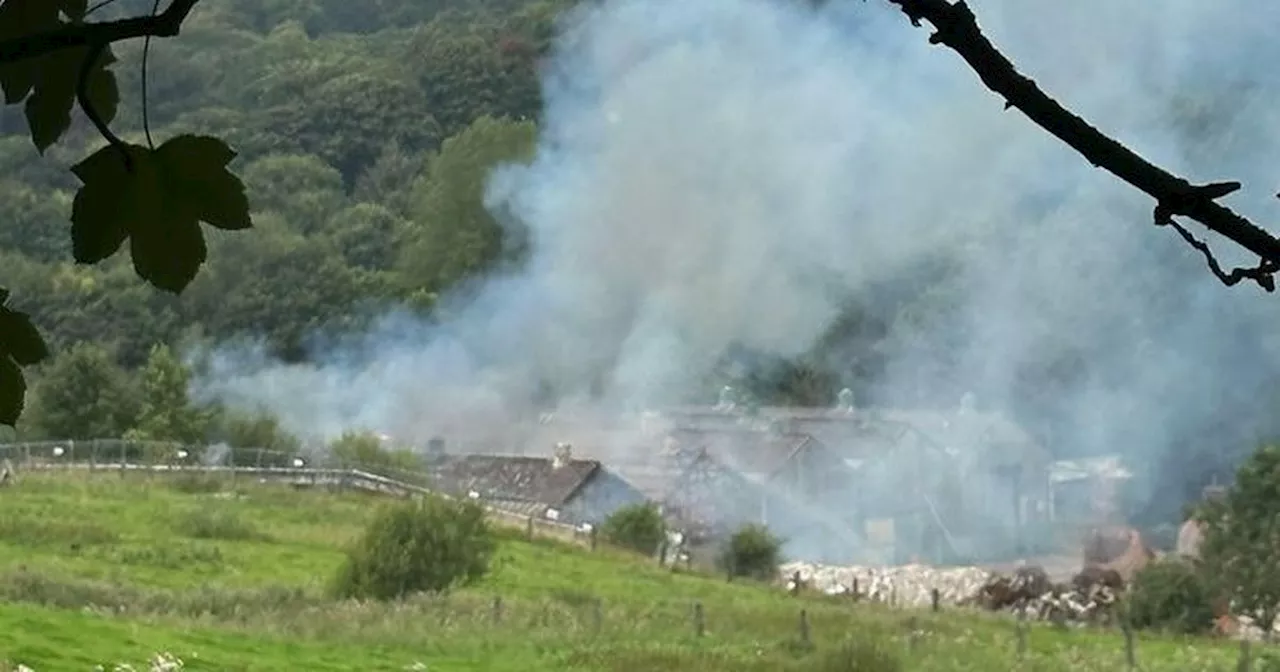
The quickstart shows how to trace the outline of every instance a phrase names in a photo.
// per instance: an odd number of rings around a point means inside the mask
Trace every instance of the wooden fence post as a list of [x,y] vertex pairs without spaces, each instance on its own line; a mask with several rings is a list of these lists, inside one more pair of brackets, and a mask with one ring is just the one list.
[[931,610],[936,613],[940,610],[940,590],[934,587],[931,591]]
[[526,536],[531,542],[534,538],[534,518],[532,515],[528,515],[526,523]]
[[810,627],[806,609],[801,609],[799,613],[799,636],[801,645],[807,648],[811,646]]
[[702,603],[699,601],[694,603],[693,608],[693,616],[695,636],[700,638],[704,635],[705,631],[704,609]]
[[598,529],[594,526],[592,526],[589,533],[590,550],[593,551],[597,550],[598,538]]
[[1025,619],[1025,615],[1020,609],[1015,623],[1016,643],[1016,654],[1019,659],[1023,658],[1027,652],[1028,646]]
[[1122,619],[1121,623],[1124,640],[1126,666],[1128,670],[1132,670],[1136,669],[1136,657],[1134,643],[1134,636],[1127,614]]
[[1237,672],[1252,672],[1251,647],[1250,639],[1245,638],[1240,641],[1240,652],[1237,664]]
[[501,596],[495,596],[492,603],[492,619],[494,624],[499,624],[502,619],[502,609],[503,605]]
[[852,600],[857,603],[860,600],[859,583],[858,579],[855,576],[852,581],[851,592]]

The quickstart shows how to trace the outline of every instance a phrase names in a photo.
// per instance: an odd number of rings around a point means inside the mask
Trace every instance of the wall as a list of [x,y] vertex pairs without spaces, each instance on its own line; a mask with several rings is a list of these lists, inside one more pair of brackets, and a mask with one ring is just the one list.
[[643,494],[614,473],[602,467],[596,471],[588,481],[575,495],[565,507],[565,520],[587,522],[598,525],[610,514],[622,507],[647,501]]

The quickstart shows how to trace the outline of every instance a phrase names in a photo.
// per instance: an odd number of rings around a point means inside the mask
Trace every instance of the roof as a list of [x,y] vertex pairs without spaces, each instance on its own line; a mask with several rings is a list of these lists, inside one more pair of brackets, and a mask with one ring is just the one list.
[[483,498],[535,502],[551,506],[561,506],[568,502],[602,466],[597,460],[572,459],[558,467],[551,458],[501,455],[446,455],[431,467],[431,477],[442,489],[459,494],[475,491]]
[[674,430],[671,435],[679,445],[688,449],[703,449],[713,459],[746,475],[758,478],[768,478],[777,472],[798,453],[807,447],[818,444],[811,435],[804,433],[776,433],[748,428],[738,429],[688,429]]

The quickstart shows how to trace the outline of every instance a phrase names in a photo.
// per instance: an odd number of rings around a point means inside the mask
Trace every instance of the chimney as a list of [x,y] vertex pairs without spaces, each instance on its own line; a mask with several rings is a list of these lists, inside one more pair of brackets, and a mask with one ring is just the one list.
[[853,392],[850,388],[846,387],[839,391],[837,398],[837,410],[846,413],[852,413],[854,409],[854,396]]
[[568,465],[572,459],[572,448],[570,443],[566,442],[560,442],[556,444],[553,456],[553,468],[557,469],[564,466]]
[[426,457],[430,460],[437,460],[445,457],[445,440],[441,437],[434,437],[428,440],[426,451]]

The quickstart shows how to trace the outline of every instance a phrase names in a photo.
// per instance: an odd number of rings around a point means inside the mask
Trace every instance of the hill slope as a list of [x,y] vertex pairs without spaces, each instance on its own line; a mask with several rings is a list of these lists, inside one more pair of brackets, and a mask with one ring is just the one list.
[[[908,670],[983,670],[1016,668],[1013,628],[1008,622],[978,614],[897,612],[826,598],[795,598],[762,587],[664,571],[645,560],[608,549],[592,551],[504,536],[495,570],[480,584],[445,598],[424,597],[390,605],[327,601],[324,586],[342,559],[342,551],[380,502],[368,495],[307,492],[241,483],[234,493],[207,481],[123,479],[119,476],[26,476],[0,493],[0,669],[22,663],[36,670],[74,670],[125,662],[138,666],[159,651],[182,657],[186,669],[225,670],[788,670],[855,670],[839,653],[851,636],[902,657]],[[1038,630],[1031,635],[1030,663],[1038,670],[1119,669],[1124,657],[1117,634]],[[1140,656],[1146,669],[1223,669],[1233,659],[1231,650],[1209,642],[1140,641]],[[799,614],[804,609],[811,628],[813,648],[799,643]],[[695,601],[705,610],[705,636],[695,637],[692,614]]]

